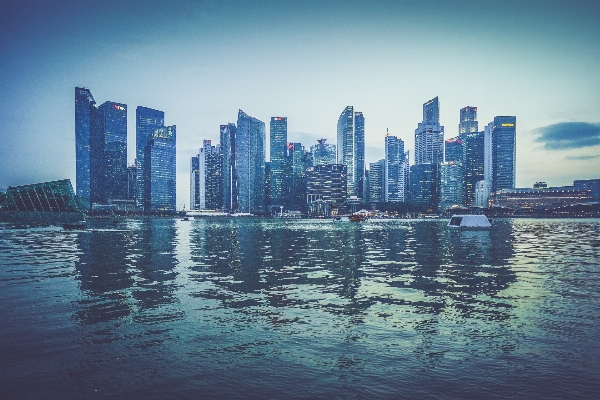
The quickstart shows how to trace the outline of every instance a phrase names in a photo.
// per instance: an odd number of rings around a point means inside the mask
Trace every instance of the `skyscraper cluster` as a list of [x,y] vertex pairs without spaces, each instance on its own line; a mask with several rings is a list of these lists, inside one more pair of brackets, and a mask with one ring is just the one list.
[[136,110],[136,159],[132,166],[127,167],[127,104],[107,101],[98,107],[89,89],[76,87],[75,92],[76,179],[76,194],[89,202],[90,210],[100,209],[119,210],[142,210],[148,213],[168,213],[176,211],[176,126],[164,126],[164,112],[140,106]]

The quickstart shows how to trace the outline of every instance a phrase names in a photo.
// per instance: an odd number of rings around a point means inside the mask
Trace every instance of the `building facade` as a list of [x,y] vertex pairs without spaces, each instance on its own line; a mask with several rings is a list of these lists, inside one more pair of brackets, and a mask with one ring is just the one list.
[[287,162],[287,117],[272,117],[270,123],[270,163],[269,186],[269,207],[279,208],[284,205],[284,200],[289,189],[285,184],[289,182],[285,175],[288,171]]
[[463,204],[463,182],[464,170],[462,162],[449,161],[440,164],[440,210],[442,211],[451,206],[459,206]]
[[143,185],[144,191],[144,212],[153,214],[160,213],[176,213],[176,126],[168,126],[155,129],[148,141],[145,147],[144,156],[144,181]]
[[331,144],[327,144],[325,140],[328,140],[323,138],[318,140],[318,144],[311,146],[310,150],[313,156],[313,165],[320,165],[335,164],[337,155],[336,154],[336,146]]
[[91,117],[92,109],[95,109],[95,101],[89,89],[76,87],[75,90],[75,132],[76,154],[76,194],[86,199],[90,199],[90,151]]
[[222,179],[222,209],[231,212],[237,210],[237,195],[236,172],[235,165],[236,153],[236,149],[235,145],[237,129],[236,125],[232,123],[225,125],[220,125],[220,141],[221,161],[222,165],[221,169]]
[[426,163],[424,164],[416,164],[410,167],[410,202],[415,205],[430,209],[432,211],[437,211],[440,200],[440,164],[436,163]]
[[[144,165],[145,153],[145,148],[152,135],[155,130],[164,126],[164,112],[162,111],[141,106],[137,106],[136,111],[136,165],[138,165],[138,171],[145,171]],[[138,173],[137,188],[137,192],[138,206],[142,206],[144,201],[144,173]]]
[[484,132],[463,133],[463,145],[464,155],[463,159],[464,173],[464,195],[463,204],[469,206],[474,204],[475,200],[475,187],[477,182],[484,180],[485,174],[485,136]]
[[491,153],[492,173],[492,191],[495,192],[504,189],[510,189],[515,187],[516,177],[516,116],[498,116],[494,118],[491,135],[492,155]]
[[124,104],[107,101],[98,107],[100,117],[103,119],[102,124],[104,130],[103,135],[104,139],[103,160],[103,202],[108,202],[111,200],[125,200],[127,197],[127,106]]
[[266,210],[266,199],[265,184],[266,180],[265,171],[266,139],[266,132],[264,122],[250,116],[241,110],[238,112],[237,131],[235,139],[235,168],[237,188],[237,207],[240,213],[264,213]]
[[364,172],[365,168],[364,159],[365,155],[364,132],[364,117],[362,112],[354,112],[353,106],[347,106],[340,115],[337,126],[337,163],[342,164],[347,166],[347,184],[348,196],[356,196],[363,199]]
[[437,97],[423,104],[423,120],[415,131],[415,164],[436,163],[440,163],[444,161],[444,127],[439,124],[439,102]]
[[368,185],[368,194],[367,203],[379,203],[384,201],[385,169],[385,158],[374,163],[369,163],[368,180],[369,184]]
[[190,195],[189,210],[199,210],[200,208],[199,200],[200,196],[200,181],[199,160],[199,156],[197,155],[191,157],[190,162]]
[[346,201],[347,197],[347,166],[340,164],[329,164],[327,165],[317,165],[312,167],[308,167],[306,171],[307,180],[306,203],[309,204],[316,201],[330,201],[340,205]]
[[407,161],[404,149],[404,142],[400,139],[387,133],[385,137],[385,159],[383,195],[383,201],[388,202],[401,202],[405,201],[405,195],[406,183],[405,181],[406,175],[403,170]]

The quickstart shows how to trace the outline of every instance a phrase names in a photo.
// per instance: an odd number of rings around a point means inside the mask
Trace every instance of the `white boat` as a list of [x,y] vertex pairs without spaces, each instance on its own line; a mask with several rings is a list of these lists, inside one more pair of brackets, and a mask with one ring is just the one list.
[[336,216],[333,218],[333,222],[350,222],[350,220],[348,216]]
[[453,215],[450,220],[447,226],[449,229],[456,230],[488,230],[492,228],[491,220],[484,215]]

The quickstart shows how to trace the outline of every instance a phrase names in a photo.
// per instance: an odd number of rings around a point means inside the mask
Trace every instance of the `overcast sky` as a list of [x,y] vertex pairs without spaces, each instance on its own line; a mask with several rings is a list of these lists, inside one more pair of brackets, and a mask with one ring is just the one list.
[[477,106],[480,130],[497,115],[517,116],[517,187],[530,187],[535,181],[546,181],[550,186],[569,185],[575,179],[600,178],[600,1],[349,1],[17,1],[0,1],[0,187],[68,178],[75,184],[74,86],[88,87],[98,104],[111,100],[128,104],[128,163],[133,162],[135,151],[135,108],[139,105],[164,110],[166,125],[177,125],[177,186],[178,208],[189,203],[189,161],[206,138],[218,142],[219,124],[236,121],[238,108],[268,124],[271,116],[288,116],[288,139],[309,146],[322,137],[335,144],[338,115],[350,104],[365,115],[366,163],[383,158],[385,129],[403,139],[407,150],[414,149],[414,130],[422,119],[422,103],[438,95],[446,139],[457,135],[460,107]]

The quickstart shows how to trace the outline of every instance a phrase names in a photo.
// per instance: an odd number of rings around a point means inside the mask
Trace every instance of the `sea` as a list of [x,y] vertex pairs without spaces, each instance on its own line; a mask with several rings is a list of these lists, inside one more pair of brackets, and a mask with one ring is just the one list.
[[299,220],[232,218],[183,220],[172,218],[135,218],[127,219],[90,219],[87,230],[71,231],[54,226],[28,227],[0,224],[0,399],[531,399],[597,399],[600,392],[600,219],[496,219],[492,231],[447,231],[447,219],[413,220],[371,220],[359,223],[335,223],[329,220]]

